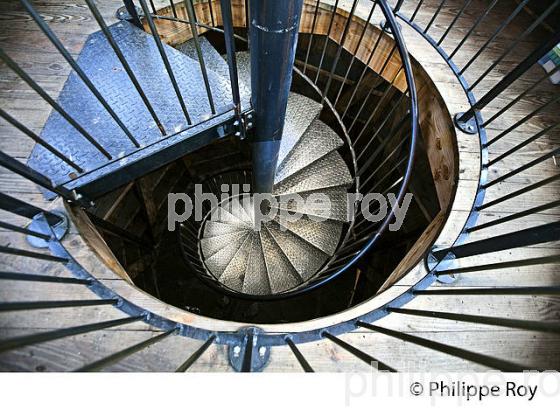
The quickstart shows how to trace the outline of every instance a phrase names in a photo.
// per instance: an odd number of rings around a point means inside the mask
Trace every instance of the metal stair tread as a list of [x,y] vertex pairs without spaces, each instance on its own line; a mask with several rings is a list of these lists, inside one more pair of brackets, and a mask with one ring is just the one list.
[[276,217],[274,220],[276,223],[330,256],[334,254],[339,244],[342,232],[343,222],[332,220],[315,221],[304,215],[296,221],[286,221]]
[[[302,214],[329,219],[345,222],[349,222],[348,209],[348,193],[345,187],[336,187],[313,192],[304,192],[299,194],[306,203],[302,206],[297,202],[289,202],[286,200],[289,196],[283,199],[283,197],[279,196],[279,203],[275,208],[282,211],[295,212]],[[308,199],[311,194],[315,194],[318,193],[328,195],[330,202],[330,206],[328,218],[323,211],[323,208],[319,205],[314,206]]]
[[232,224],[209,220],[205,223],[205,227],[203,237],[208,238],[215,237],[227,234],[230,234],[246,230],[244,226],[239,226]]
[[302,279],[284,254],[278,246],[264,225],[263,228],[259,231],[265,263],[272,293],[279,293],[293,288],[302,283]]
[[240,290],[244,293],[256,295],[266,295],[271,293],[270,285],[262,246],[259,232],[255,232],[253,236],[253,241],[251,245],[252,249],[251,249],[244,280],[242,290]]
[[246,236],[250,235],[250,232],[246,231],[237,241],[229,241],[229,243],[217,252],[211,256],[204,259],[204,262],[207,268],[214,277],[219,280],[220,277],[227,267],[239,249],[243,244]]
[[219,281],[230,289],[237,291],[241,291],[243,287],[244,278],[246,271],[249,257],[254,236],[254,233],[250,232],[245,238],[243,242],[232,259],[231,259],[226,268],[220,276]]
[[[89,36],[77,59],[79,65],[111,107],[142,146],[159,142],[162,138],[161,133],[117,57],[102,32],[98,31]],[[169,135],[185,129],[188,125],[152,36],[127,22],[123,21],[111,25],[109,29],[163,125]],[[136,148],[75,72],[71,72],[56,101],[81,125],[115,158],[134,153]],[[114,170],[121,166],[120,161],[107,165],[107,159],[54,109],[44,125],[40,137],[70,158],[88,172],[105,165]],[[196,124],[211,117],[211,113],[198,62],[168,45],[163,45],[193,123]],[[28,160],[28,165],[51,178],[56,185],[71,181],[74,170],[40,145],[36,144]],[[231,94],[226,92],[226,82],[217,74],[210,72],[209,78],[217,111],[222,112],[231,105]],[[195,134],[197,130],[185,131],[183,138]]]
[[246,227],[250,226],[243,220],[229,211],[226,207],[220,205],[212,211],[209,220],[211,221],[225,223],[234,225],[238,226],[238,225]]
[[274,186],[273,195],[283,195],[308,191],[315,191],[328,188],[340,186],[350,186],[353,180],[346,164],[343,159],[337,151],[333,151],[315,162],[296,174],[293,175]]
[[322,266],[328,260],[328,255],[296,235],[289,231],[283,231],[277,223],[266,223],[266,228],[278,246],[302,279],[305,281],[311,278]]
[[201,238],[200,242],[200,246],[202,253],[204,259],[210,258],[221,250],[225,247],[238,240],[248,233],[247,229],[235,232],[221,235],[220,236],[206,237]]
[[290,152],[282,162],[277,167],[275,178],[275,184],[304,169],[316,161],[342,146],[343,142],[334,131],[326,124],[318,119],[315,119]]

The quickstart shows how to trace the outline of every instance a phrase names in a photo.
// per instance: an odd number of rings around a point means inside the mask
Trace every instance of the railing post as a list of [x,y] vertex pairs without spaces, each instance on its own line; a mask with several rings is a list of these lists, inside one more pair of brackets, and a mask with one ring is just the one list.
[[477,111],[479,111],[484,108],[527,71],[545,55],[551,50],[560,42],[560,29],[551,38],[539,45],[536,49],[490,90],[474,105],[467,112],[458,114],[454,117],[456,126],[466,133],[473,134],[477,132],[476,124],[473,122]]
[[248,28],[250,41],[252,102],[255,112],[255,135],[252,147],[253,171],[253,191],[261,193],[270,193],[272,190],[279,149],[282,136],[288,97],[292,78],[299,24],[303,4],[303,0],[250,0],[250,23]]

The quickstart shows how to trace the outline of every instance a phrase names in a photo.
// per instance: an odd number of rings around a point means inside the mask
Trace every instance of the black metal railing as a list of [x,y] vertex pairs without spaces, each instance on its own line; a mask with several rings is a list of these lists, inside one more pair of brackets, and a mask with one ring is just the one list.
[[[402,307],[414,298],[429,297],[432,303],[441,295],[471,295],[482,298],[488,295],[530,295],[536,297],[559,294],[560,288],[554,284],[543,286],[506,286],[463,289],[444,285],[434,288],[428,288],[438,277],[467,275],[474,272],[532,266],[535,270],[560,261],[557,255],[528,258],[514,254],[536,245],[555,244],[560,240],[560,223],[554,222],[541,224],[530,222],[529,227],[498,235],[477,225],[476,214],[541,188],[554,186],[560,175],[551,175],[485,203],[483,194],[486,189],[501,184],[559,153],[558,148],[535,158],[487,182],[486,170],[491,169],[489,157],[504,155],[486,140],[486,124],[481,114],[489,105],[479,104],[458,67],[441,46],[444,42],[452,50],[469,43],[469,38],[463,40],[464,33],[456,37],[452,28],[472,1],[463,2],[459,14],[445,27],[442,35],[432,39],[430,32],[437,23],[444,1],[429,9],[423,9],[424,1],[397,1],[396,7],[400,19],[426,38],[448,62],[463,85],[471,101],[474,124],[480,137],[484,170],[479,183],[477,198],[460,240],[448,247],[434,250],[428,257],[427,264],[429,272],[404,292],[379,308],[344,322],[309,331],[262,333],[241,329],[235,332],[220,332],[177,323],[154,314],[132,304],[112,291],[82,268],[64,248],[54,234],[45,234],[48,230],[35,231],[4,222],[2,228],[17,234],[35,235],[42,239],[48,236],[49,252],[39,252],[5,246],[0,248],[0,253],[12,257],[37,259],[64,265],[75,277],[63,277],[50,275],[48,270],[37,272],[0,272],[0,280],[40,282],[56,282],[69,286],[86,286],[99,296],[100,301],[20,301],[0,304],[3,313],[13,310],[51,308],[60,309],[98,303],[113,306],[127,314],[126,318],[103,321],[91,324],[70,326],[59,329],[0,340],[0,353],[31,345],[131,323],[143,321],[162,330],[160,334],[93,363],[84,365],[80,370],[99,370],[149,346],[177,334],[202,340],[203,344],[184,362],[178,366],[177,371],[187,371],[213,343],[225,344],[238,349],[242,356],[240,370],[253,371],[260,347],[285,346],[291,350],[304,371],[313,371],[313,365],[297,346],[302,343],[325,339],[345,350],[354,357],[380,369],[397,370],[391,363],[380,362],[373,352],[365,352],[345,340],[343,334],[359,329],[401,340],[415,347],[423,347],[493,369],[505,371],[517,371],[536,368],[515,361],[477,352],[468,346],[462,347],[439,342],[382,326],[373,323],[387,315],[425,317],[438,321],[457,321],[527,331],[535,331],[559,334],[560,329],[557,322],[463,314],[430,309],[411,309]],[[0,209],[27,219],[39,217],[39,221],[47,228],[59,223],[61,216],[41,209],[5,194],[0,194]],[[53,186],[49,180],[4,154],[0,164],[45,188],[52,190],[70,201],[84,200],[72,192]],[[493,121],[509,111],[524,95],[544,81],[542,75],[534,76],[522,57],[516,67],[524,67],[515,71],[516,76],[505,75],[508,81],[524,76],[531,84],[494,114]],[[509,252],[508,261],[454,265],[456,261],[480,255],[488,258],[503,251]],[[499,79],[483,96],[492,101],[502,94],[504,84]],[[481,239],[469,240],[469,233],[480,230],[487,235]],[[532,208],[516,216],[535,215],[544,208]],[[491,223],[492,227],[518,218],[511,217]],[[478,20],[482,21],[492,10],[483,12]],[[502,139],[512,135],[513,129],[503,133]],[[392,31],[397,28],[393,21],[388,23]],[[426,21],[421,26],[417,20],[421,18]],[[511,158],[509,153],[500,160]],[[468,69],[472,69],[477,65],[471,64]]]

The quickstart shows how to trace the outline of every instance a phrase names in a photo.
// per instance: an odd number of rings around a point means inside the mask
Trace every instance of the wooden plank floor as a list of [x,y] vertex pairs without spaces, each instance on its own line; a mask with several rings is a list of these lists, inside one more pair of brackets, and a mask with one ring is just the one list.
[[[560,368],[559,336],[450,321],[390,315],[377,324],[534,367]],[[71,370],[156,334],[157,330],[141,323],[64,339],[0,354],[0,370],[25,371],[54,371]],[[62,88],[70,69],[16,2],[7,2],[1,11],[0,46],[55,98]],[[463,296],[419,297],[409,304],[411,308],[555,322],[560,321],[560,298],[539,296],[481,297]],[[463,371],[484,369],[468,362],[399,341],[386,336],[360,331],[341,337],[399,370]],[[89,307],[78,310],[63,309],[35,311],[31,318],[23,313],[0,313],[0,338],[123,317],[122,313],[111,307]],[[34,1],[36,7],[75,57],[88,35],[98,29],[84,2],[75,0]],[[0,68],[0,103],[3,108],[38,134],[50,112],[48,105],[2,64]],[[535,285],[560,285],[560,265],[545,265],[496,271],[474,272],[460,276],[453,286],[461,287]],[[108,370],[169,371],[180,365],[202,342],[172,337],[122,361]],[[86,289],[72,285],[71,294],[65,285],[2,281],[0,289],[0,301],[96,298]],[[327,340],[299,346],[316,370],[333,371],[369,370],[363,363]],[[516,121],[559,93],[559,87],[545,82],[487,128],[490,140]],[[485,222],[558,199],[560,186],[557,182],[483,212],[479,221]],[[553,105],[490,148],[490,158],[494,158],[535,133],[560,119],[559,105]],[[530,16],[523,14],[498,37],[464,75],[472,83],[530,22]],[[518,166],[559,146],[560,130],[556,129],[523,148],[507,162],[500,162],[490,170],[490,179],[503,175]],[[552,159],[488,190],[488,201],[560,172],[559,163]],[[510,8],[500,6],[469,39],[453,61],[460,65],[466,63],[516,5],[512,0]],[[474,90],[478,98],[547,35],[540,28],[519,45],[492,74]],[[34,185],[0,168],[0,191],[41,206],[47,206]],[[26,161],[34,143],[5,122],[0,122],[0,150],[22,161]],[[559,254],[559,244],[555,243],[468,259],[461,263],[474,264]],[[473,234],[473,240],[558,220],[560,209],[556,208]],[[68,272],[52,264],[0,255],[1,270],[44,272],[68,276]],[[544,74],[539,67],[533,67],[529,72],[492,103],[484,113],[486,119]],[[230,371],[224,346],[212,346],[192,369],[201,371]],[[460,19],[443,46],[450,50],[468,30],[486,2],[475,0],[464,18]],[[300,371],[299,365],[286,347],[273,348],[269,371]],[[430,31],[436,39],[442,34],[460,7],[461,1],[449,0]],[[456,80],[441,60],[435,60],[425,67],[437,84],[456,86]],[[0,230],[0,245],[28,248],[23,236]],[[428,21],[440,0],[427,0],[415,20],[423,27]],[[115,9],[123,3],[116,1],[96,1],[106,21],[113,22]],[[429,46],[417,35],[405,28],[406,40],[415,51]],[[25,220],[2,213],[0,219],[23,226]],[[411,15],[417,1],[404,1],[403,14]],[[72,232],[66,241],[71,242],[78,233]],[[400,287],[411,283],[400,282]]]

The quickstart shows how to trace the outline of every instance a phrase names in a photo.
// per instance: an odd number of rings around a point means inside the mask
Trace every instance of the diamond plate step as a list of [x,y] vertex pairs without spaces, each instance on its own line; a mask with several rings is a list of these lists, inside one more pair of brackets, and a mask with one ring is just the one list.
[[[227,84],[226,90],[229,94],[231,96],[232,89],[229,74],[229,68],[225,56],[220,55],[220,54],[204,36],[200,36],[199,41],[204,61],[207,69],[213,71],[224,79]],[[194,39],[191,39],[186,42],[176,47],[180,51],[196,61],[198,61],[198,56],[196,50]],[[250,82],[238,81],[241,100],[245,109],[249,107],[251,91],[250,90]],[[240,75],[238,80],[241,80]]]
[[284,228],[293,233],[330,256],[334,254],[340,241],[343,227],[343,223],[335,220],[315,221],[310,218],[304,214],[299,220],[291,222],[289,221],[283,221],[277,216],[274,221]]
[[224,223],[233,225],[238,226],[242,226],[247,229],[246,222],[238,218],[240,217],[234,215],[230,212],[224,207],[220,206],[213,210],[210,216],[210,221]]
[[[314,120],[320,113],[322,109],[322,105],[309,98],[299,94],[291,93],[289,95],[281,144],[278,159],[278,164],[283,161],[294,147],[294,146]],[[239,78],[250,87],[251,81],[250,68],[250,57],[248,52],[237,52]]]
[[343,146],[343,142],[331,128],[320,120],[315,119],[300,139],[295,145],[293,149],[282,162],[278,165],[275,177],[276,184],[308,166],[333,151]]
[[[132,134],[143,147],[160,142],[162,136],[139,95],[102,32],[99,31],[89,36],[77,60],[79,65]],[[154,40],[152,36],[127,22],[122,21],[108,27],[167,132],[172,134],[185,129],[188,125]],[[71,72],[58,98],[58,103],[104,147],[115,159],[135,153],[137,149],[76,74]],[[87,171],[91,171],[104,166],[103,175],[117,171],[124,165],[119,160],[111,163],[71,125],[53,110],[40,134],[41,138],[59,150]],[[197,124],[212,116],[198,62],[170,46],[163,45],[193,123]],[[40,145],[35,145],[27,163],[34,169],[48,176],[57,184],[70,183],[75,177],[73,170]],[[227,92],[228,80],[213,72],[208,72],[217,112],[230,108],[232,95]],[[191,129],[180,136],[184,138],[196,134],[201,129]],[[90,182],[94,177],[86,173],[81,183]],[[144,155],[150,155],[152,148],[146,148]]]
[[269,232],[264,226],[259,233],[270,285],[272,293],[279,293],[290,289],[302,283],[302,279],[297,272],[286,256],[278,246]]
[[219,281],[231,289],[238,291],[242,290],[248,263],[248,258],[252,248],[254,233],[249,233],[243,243],[220,276]]
[[260,237],[260,236],[257,232],[253,237],[253,241],[251,245],[251,250],[248,262],[242,289],[243,294],[244,293],[255,295],[266,295],[271,293],[268,275]]
[[204,234],[204,238],[209,238],[239,232],[244,229],[244,227],[240,227],[236,225],[232,224],[225,223],[212,221],[207,221],[205,224]]
[[[247,230],[237,231],[238,232],[229,233],[217,236],[209,237],[203,237],[200,241],[201,250],[204,258],[208,258],[214,255],[221,250],[229,245],[238,241],[246,235],[248,231]],[[206,228],[205,230],[205,236],[206,234]]]
[[[348,191],[343,187],[336,187],[320,191],[321,194],[327,195],[330,201],[330,206],[328,218],[329,219],[345,222],[349,222],[348,211]],[[306,215],[309,215],[326,218],[325,213],[321,212],[323,209],[320,204],[315,204],[311,201],[309,201],[309,196],[317,192],[299,193],[299,195],[305,202],[302,206],[297,202],[291,202],[284,200],[284,202],[279,202],[279,206],[275,208],[281,210],[295,212]],[[282,201],[282,197],[280,197],[278,201]]]
[[315,162],[301,171],[286,179],[274,186],[273,194],[277,195],[281,195],[311,191],[315,191],[338,186],[350,186],[353,181],[347,166],[338,152],[334,151]]
[[[283,231],[278,224],[273,222],[266,224],[266,228],[273,238],[278,246],[286,256],[301,278],[307,280],[315,274],[328,259],[328,255],[323,252],[301,238],[289,231]],[[267,258],[266,253],[264,258]]]
[[226,269],[236,254],[239,249],[244,243],[246,237],[250,235],[249,231],[244,233],[237,240],[231,241],[224,247],[215,253],[211,256],[206,258],[204,262],[205,262],[206,266],[213,276],[219,280],[222,274]]

